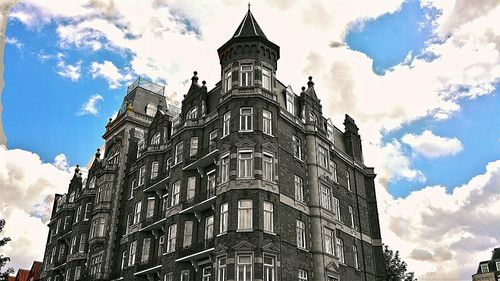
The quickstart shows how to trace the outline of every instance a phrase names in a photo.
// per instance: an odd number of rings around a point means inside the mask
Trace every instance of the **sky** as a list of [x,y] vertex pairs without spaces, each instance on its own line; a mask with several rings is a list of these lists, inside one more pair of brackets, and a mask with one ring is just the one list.
[[[276,77],[297,91],[312,76],[325,113],[341,130],[344,113],[352,116],[360,128],[366,165],[375,167],[378,204],[383,242],[399,252],[420,280],[469,280],[479,261],[489,259],[493,248],[499,246],[500,228],[494,224],[500,220],[500,102],[499,93],[500,71],[500,2],[496,0],[415,0],[353,1],[331,0],[274,0],[270,1],[251,1],[252,12],[269,39],[282,48]],[[229,39],[246,13],[247,1],[105,0],[7,0],[0,3],[0,50],[4,47],[4,86],[1,97],[3,109],[1,123],[6,139],[0,149],[0,217],[8,221],[3,234],[13,239],[1,250],[12,259],[10,266],[29,268],[32,261],[42,259],[47,231],[47,225],[54,193],[64,193],[75,164],[85,165],[101,144],[104,126],[117,112],[127,88],[139,75],[165,85],[168,102],[177,105],[186,91],[193,71],[212,88],[220,78],[216,49]]]

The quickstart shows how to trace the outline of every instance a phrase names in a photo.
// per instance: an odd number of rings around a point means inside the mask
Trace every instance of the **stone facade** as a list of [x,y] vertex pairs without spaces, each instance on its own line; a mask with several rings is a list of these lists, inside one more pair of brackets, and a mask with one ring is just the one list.
[[360,135],[354,120],[346,115],[343,132],[325,118],[311,78],[298,94],[276,78],[280,48],[267,38],[249,10],[232,38],[218,50],[221,67],[221,81],[209,91],[204,80],[200,85],[196,71],[180,109],[167,104],[161,86],[140,79],[129,87],[117,117],[106,125],[104,154],[98,151],[85,181],[77,168],[66,195],[56,195],[44,259],[42,280],[149,280],[180,281],[319,280],[384,280],[383,257],[374,182],[374,169],[364,166]]

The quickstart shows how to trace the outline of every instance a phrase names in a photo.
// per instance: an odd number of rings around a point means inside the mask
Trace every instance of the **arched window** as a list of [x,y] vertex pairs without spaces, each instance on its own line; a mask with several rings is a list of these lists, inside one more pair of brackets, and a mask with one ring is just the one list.
[[160,133],[158,132],[156,133],[155,133],[151,139],[150,144],[152,145],[156,145],[160,144]]
[[153,105],[151,104],[149,104],[147,105],[145,110],[147,115],[152,116],[154,116],[156,112],[157,108]]
[[120,153],[120,149],[119,148],[115,148],[117,149],[112,150],[108,156],[108,163],[111,164],[118,164],[119,160]]

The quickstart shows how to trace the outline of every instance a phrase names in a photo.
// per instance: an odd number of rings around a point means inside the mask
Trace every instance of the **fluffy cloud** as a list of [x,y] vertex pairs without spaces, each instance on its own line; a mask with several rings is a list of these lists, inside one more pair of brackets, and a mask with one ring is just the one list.
[[96,95],[92,95],[87,102],[86,102],[82,105],[78,114],[81,115],[96,115],[98,114],[98,110],[97,105],[98,101],[102,101],[103,99],[103,97],[101,95],[97,94]]
[[94,62],[91,65],[91,72],[93,78],[99,77],[103,78],[107,81],[110,88],[115,89],[121,86],[123,82],[128,82],[132,80],[132,75],[128,73],[124,74],[120,73],[119,69],[111,62],[106,60],[102,63]]
[[402,141],[407,144],[417,153],[429,158],[433,158],[454,155],[461,151],[463,148],[462,144],[459,139],[455,138],[450,138],[442,137],[434,135],[431,131],[425,130],[421,135],[407,134],[403,135]]
[[80,61],[75,64],[66,64],[63,60],[59,60],[57,64],[57,74],[63,77],[68,78],[73,81],[76,81],[80,78],[81,74],[81,64],[82,62]]
[[20,49],[25,45],[16,38],[14,37],[8,37],[5,39],[5,43],[8,44],[15,46],[18,49]]
[[[55,193],[65,193],[72,174],[60,169],[52,164],[42,162],[37,154],[18,149],[10,150],[0,145],[0,194],[0,217],[6,220],[6,226],[2,234],[13,239],[6,246],[2,247],[2,254],[13,258],[8,266],[29,268],[34,259],[39,260],[43,259],[43,252],[48,230],[47,225]],[[68,162],[59,155],[55,160],[59,164]]]

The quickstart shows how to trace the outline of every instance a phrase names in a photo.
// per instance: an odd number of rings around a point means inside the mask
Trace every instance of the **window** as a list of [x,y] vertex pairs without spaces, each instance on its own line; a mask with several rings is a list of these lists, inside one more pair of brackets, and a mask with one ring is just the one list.
[[58,219],[57,221],[56,234],[58,233],[61,225],[61,219]]
[[183,143],[182,141],[176,145],[175,150],[174,165],[178,164],[182,162],[183,147]]
[[162,203],[162,211],[166,211],[168,207],[168,193],[164,195],[163,194]]
[[302,160],[302,154],[301,139],[296,136],[293,136],[293,149],[294,157],[298,158],[298,159]]
[[78,265],[75,269],[74,279],[76,280],[80,280],[81,276],[81,267],[79,266]]
[[206,240],[211,239],[213,238],[214,224],[214,217],[212,216],[208,217],[207,216],[205,223],[205,238]]
[[204,269],[203,267],[202,274],[202,281],[210,281],[211,273],[211,267],[205,267]]
[[193,221],[185,221],[184,227],[184,231],[183,246],[185,247],[189,247],[192,243]]
[[303,179],[300,177],[296,175],[294,176],[295,188],[295,200],[299,201],[300,202],[305,203],[304,196],[304,190]]
[[126,259],[127,251],[123,251],[122,253],[121,264],[121,269],[123,270],[125,268],[126,264]]
[[253,209],[252,204],[253,204],[252,200],[239,200],[238,203],[238,230],[251,230],[252,228],[252,217]]
[[132,213],[128,213],[130,214],[127,214],[126,223],[126,231],[125,229],[126,233],[124,234],[128,234],[130,230],[130,225],[134,224],[133,223]]
[[217,130],[213,130],[215,131],[210,132],[209,137],[209,151],[211,152],[215,150],[216,149],[217,139],[218,134]]
[[286,108],[289,113],[294,114],[294,94],[288,91],[286,93]]
[[166,172],[166,176],[169,177],[170,175],[170,170],[171,166],[172,158],[168,158],[166,162],[165,168]]
[[240,131],[252,131],[253,129],[253,108],[251,107],[243,107],[241,108],[240,109]]
[[74,223],[77,223],[79,218],[81,214],[82,209],[82,205],[78,206],[76,214],[74,219]]
[[330,161],[330,167],[332,174],[332,180],[337,183],[338,183],[338,179],[337,168],[336,162],[332,161]]
[[224,88],[225,92],[229,91],[232,87],[232,73],[231,69],[224,73]]
[[232,113],[228,112],[224,114],[223,119],[223,130],[222,137],[223,137],[227,136],[230,132],[230,122],[231,114]]
[[354,214],[353,207],[351,206],[348,207],[350,216],[351,227],[353,228],[357,228],[355,226]]
[[328,138],[332,143],[336,142],[334,140],[334,128],[333,124],[332,124],[330,119],[329,119],[326,125],[326,129]]
[[104,237],[105,231],[106,219],[104,218],[96,218],[92,223],[91,234],[91,238],[98,237]]
[[137,153],[136,158],[139,158],[142,154],[142,153],[144,150],[146,145],[145,144],[144,140],[140,140],[138,143]]
[[66,271],[65,277],[65,281],[69,281],[71,276],[71,268],[68,268]]
[[168,273],[164,275],[164,281],[173,281],[173,275],[172,273]]
[[215,196],[216,182],[215,174],[215,170],[213,170],[207,173],[207,198],[209,198],[213,196]]
[[56,252],[56,246],[54,246],[54,248],[52,250],[50,261],[51,265],[53,263],[55,258]]
[[190,144],[190,155],[191,157],[196,155],[198,150],[198,137],[191,137]]
[[324,185],[321,185],[321,203],[322,207],[328,210],[332,210],[332,204],[330,192],[331,192],[330,188]]
[[189,270],[185,270],[181,271],[181,280],[179,281],[189,281]]
[[198,110],[196,106],[192,108],[187,112],[186,117],[187,120],[193,119],[197,119],[197,116]]
[[218,258],[217,277],[218,278],[217,281],[227,281],[226,270],[226,256],[222,256]]
[[237,254],[237,263],[236,267],[237,281],[251,281],[253,280],[252,271],[253,273],[253,268],[252,255],[250,254]]
[[196,181],[196,177],[188,177],[187,184],[187,195],[186,199],[189,201],[190,201],[194,198],[195,194]]
[[347,189],[350,191],[352,191],[350,180],[350,174],[348,170],[345,171],[346,179]]
[[134,209],[134,215],[133,224],[135,224],[139,222],[140,220],[141,207],[141,203],[143,202],[139,201],[137,202],[136,203]]
[[225,182],[229,180],[229,154],[225,154],[221,159],[221,182]]
[[143,241],[143,246],[142,251],[141,262],[143,263],[147,263],[149,260],[151,244],[151,238],[145,238]]
[[163,235],[159,237],[158,242],[158,249],[157,256],[159,257],[163,254],[165,242],[165,236]]
[[224,203],[220,206],[220,233],[224,233],[227,232],[228,228],[228,202]]
[[177,228],[176,224],[172,224],[174,225],[170,225],[168,229],[167,248],[167,253],[169,253],[175,251],[176,247],[176,236]]
[[297,247],[305,249],[306,247],[306,241],[305,224],[303,221],[297,220],[296,219],[296,223],[297,241]]
[[241,65],[241,69],[240,74],[241,76],[240,83],[241,81],[240,86],[246,87],[244,86],[252,86],[253,84],[253,65],[249,64],[243,64],[245,65]]
[[335,242],[334,231],[330,229],[325,227],[324,229],[324,233],[325,239],[324,237],[325,245],[325,251],[326,253],[331,255],[335,255],[334,249],[335,251],[334,244]]
[[273,256],[264,254],[264,265],[263,263],[264,271],[264,281],[275,281],[275,263],[274,258]]
[[272,90],[272,74],[271,70],[265,67],[263,67],[262,70],[262,87],[270,91]]
[[62,261],[63,258],[65,254],[66,248],[65,244],[61,244],[59,248],[58,261]]
[[273,223],[273,204],[270,202],[264,201],[263,205],[264,223],[264,231],[270,232],[272,233],[274,232]]
[[335,216],[336,220],[340,221],[341,220],[340,203],[338,198],[334,197],[333,198],[333,209]]
[[299,281],[307,281],[308,279],[307,271],[303,270],[304,269],[299,269],[298,272],[298,277]]
[[155,198],[153,197],[149,197],[147,200],[147,212],[146,217],[149,218],[153,216],[155,211]]
[[309,117],[309,122],[315,125],[316,125],[317,119],[316,115],[312,112],[310,112]]
[[263,153],[263,180],[272,181],[274,181],[273,174],[273,157],[272,155],[267,153]]
[[[90,269],[91,276],[96,277],[98,273],[100,273],[101,270],[102,254],[101,254],[91,258],[91,262]],[[99,278],[94,278],[97,279],[101,279]]]
[[144,165],[140,167],[139,172],[139,176],[138,185],[140,186],[144,184],[145,180],[145,173],[146,169],[145,165]]
[[145,111],[147,115],[152,116],[154,116],[156,112],[156,108],[155,106],[151,104],[147,104]]
[[69,203],[73,203],[75,198],[75,192],[73,192],[75,191],[71,192],[68,200]]
[[339,281],[339,279],[335,277],[331,276],[328,276],[327,279],[327,281]]
[[497,261],[496,263],[496,267],[497,271],[500,271],[500,261]]
[[172,187],[172,197],[171,206],[175,206],[175,205],[179,204],[180,198],[180,181],[178,181],[174,183]]
[[135,259],[136,251],[137,241],[133,241],[130,243],[129,250],[129,257],[128,266],[131,266],[135,264]]
[[96,176],[92,177],[89,183],[88,188],[90,189],[94,189],[95,187],[96,181],[96,177],[94,177]]
[[79,247],[78,251],[81,252],[85,252],[86,236],[86,234],[84,233],[80,235]]
[[325,168],[328,168],[328,154],[327,149],[322,146],[319,146],[318,149],[318,157],[319,165]]
[[150,144],[151,145],[159,145],[160,143],[160,133],[158,132],[154,134],[151,139]]
[[263,132],[267,134],[272,135],[272,113],[269,111],[264,109],[263,112]]
[[77,237],[75,236],[73,236],[71,241],[70,254],[74,254],[72,253],[76,252],[76,243]]
[[359,263],[358,257],[357,246],[355,245],[353,245],[353,251],[355,266],[356,269],[359,269],[360,268]]
[[253,164],[252,166],[253,158],[253,152],[250,150],[246,150],[244,151],[240,151],[238,157],[238,169],[239,167],[238,176],[241,178],[249,178],[253,176]]
[[342,239],[338,238],[336,239],[337,249],[337,257],[339,258],[339,262],[344,263],[345,263],[344,252],[344,244]]
[[158,161],[154,161],[153,163],[152,161],[151,168],[151,179],[156,179],[158,177],[159,163]]
[[482,273],[486,273],[489,272],[488,264],[481,264],[481,271]]

